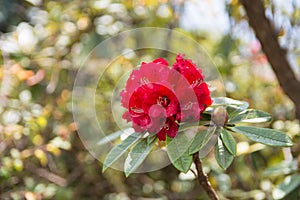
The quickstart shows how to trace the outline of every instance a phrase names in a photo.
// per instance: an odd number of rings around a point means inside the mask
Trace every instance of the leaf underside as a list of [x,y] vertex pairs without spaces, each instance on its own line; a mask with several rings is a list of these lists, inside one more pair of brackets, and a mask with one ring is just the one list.
[[136,135],[138,134],[134,133],[130,135],[127,138],[117,145],[112,148],[106,157],[103,163],[103,165],[102,172],[103,172],[118,160],[121,156],[125,154],[130,147],[136,142],[137,142],[141,135]]
[[124,166],[124,170],[126,177],[127,177],[137,169],[142,163],[146,158],[151,151],[156,141],[157,140],[153,140],[149,145],[147,139],[148,138],[144,138],[139,141],[138,141],[129,153],[125,161]]
[[256,123],[267,122],[271,120],[272,119],[271,115],[265,112],[258,110],[252,109],[248,109],[241,112],[235,116],[230,119],[229,118],[229,123],[233,124],[242,122],[251,123]]

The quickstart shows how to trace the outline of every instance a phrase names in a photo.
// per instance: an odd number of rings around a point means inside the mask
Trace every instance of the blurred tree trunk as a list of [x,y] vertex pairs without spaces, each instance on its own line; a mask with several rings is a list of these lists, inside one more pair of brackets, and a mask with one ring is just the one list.
[[256,35],[262,46],[262,48],[266,55],[270,64],[272,67],[276,75],[280,85],[285,93],[289,96],[292,101],[294,102],[296,111],[296,118],[300,120],[300,83],[297,79],[286,57],[286,51],[281,48],[278,42],[275,28],[267,18],[265,14],[265,9],[262,0],[240,0],[247,14],[249,23],[253,29]]

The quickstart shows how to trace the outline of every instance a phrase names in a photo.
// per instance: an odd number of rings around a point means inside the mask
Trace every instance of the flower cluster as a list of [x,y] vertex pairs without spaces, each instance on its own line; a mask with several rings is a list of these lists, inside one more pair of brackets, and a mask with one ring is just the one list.
[[170,69],[168,63],[164,58],[159,58],[149,63],[142,63],[139,69],[132,72],[126,84],[125,89],[121,91],[121,102],[123,107],[127,109],[123,116],[128,122],[132,121],[133,127],[137,133],[147,131],[156,134],[159,139],[164,141],[167,135],[172,138],[176,136],[179,126],[178,124],[182,122],[192,122],[200,120],[201,114],[212,102],[208,85],[204,81],[204,77],[201,70],[190,60],[184,58],[180,53],[176,58],[176,61]]

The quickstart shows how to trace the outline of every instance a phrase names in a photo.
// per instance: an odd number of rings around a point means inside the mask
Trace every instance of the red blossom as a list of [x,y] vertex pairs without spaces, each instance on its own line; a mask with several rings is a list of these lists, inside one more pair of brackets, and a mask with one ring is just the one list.
[[176,57],[176,61],[171,69],[168,66],[168,62],[162,58],[159,58],[149,63],[142,63],[139,69],[132,72],[126,84],[125,89],[121,91],[121,104],[128,110],[123,114],[123,118],[129,122],[131,121],[136,132],[148,131],[150,133],[155,133],[160,140],[164,141],[167,135],[173,139],[177,134],[180,122],[200,120],[201,114],[212,102],[207,84],[204,81],[204,77],[201,72],[191,60],[183,59],[185,58],[180,54]]
[[190,60],[186,59],[184,59],[183,55],[179,54],[178,54],[176,58],[176,61],[173,65],[173,69],[177,70],[179,72],[188,80],[190,84],[194,84],[201,83],[204,79],[204,75],[203,77],[201,69],[197,68],[195,64]]

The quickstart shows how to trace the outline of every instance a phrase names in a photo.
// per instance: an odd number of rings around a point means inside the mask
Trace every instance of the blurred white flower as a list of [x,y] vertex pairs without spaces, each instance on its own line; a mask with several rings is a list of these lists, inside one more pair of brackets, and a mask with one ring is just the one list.
[[36,45],[38,41],[38,39],[35,34],[32,27],[27,23],[23,22],[19,24],[16,31],[17,31],[18,37],[18,43],[21,50],[25,53],[30,53],[34,50]]

